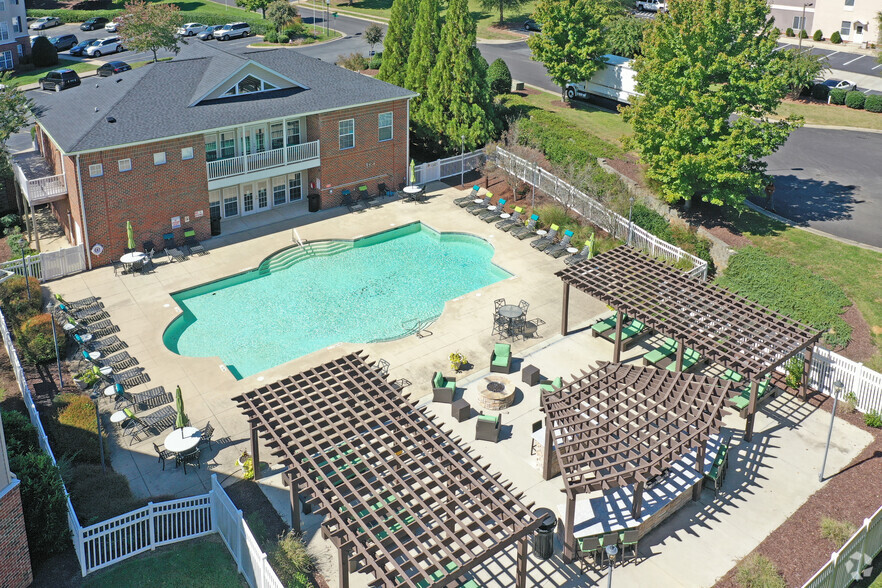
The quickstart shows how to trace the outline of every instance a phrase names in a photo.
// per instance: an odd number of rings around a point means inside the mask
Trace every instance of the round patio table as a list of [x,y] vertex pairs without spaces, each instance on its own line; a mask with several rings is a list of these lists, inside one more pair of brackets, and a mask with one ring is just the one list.
[[99,371],[102,375],[107,376],[108,376],[113,373],[113,368],[109,366],[104,366],[99,369]]
[[497,311],[497,314],[507,320],[507,328],[509,335],[511,334],[512,324],[514,320],[524,315],[524,310],[520,307],[516,305],[509,305],[502,305]]
[[547,235],[547,231],[541,229],[536,231],[536,234],[540,236],[544,236]]
[[140,260],[144,260],[148,257],[144,252],[135,251],[122,255],[119,261],[124,264],[132,264]]
[[111,397],[115,395],[116,391],[115,384],[113,384],[108,386],[104,389],[103,393],[105,397]]
[[504,213],[500,215],[501,220],[502,219],[507,219],[511,217],[512,216],[508,213]]
[[176,429],[166,436],[164,443],[166,449],[174,453],[182,453],[191,450],[197,446],[201,438],[201,431],[197,428],[188,426],[180,429]]
[[422,191],[422,187],[415,185],[404,186],[403,191],[408,194],[417,194]]
[[566,251],[569,253],[577,253],[578,251],[578,249],[574,247],[568,247]]
[[124,411],[115,411],[110,417],[110,422],[119,425],[125,421],[128,417]]
[[484,202],[484,200],[480,198],[478,198],[473,201],[476,204],[480,204]]

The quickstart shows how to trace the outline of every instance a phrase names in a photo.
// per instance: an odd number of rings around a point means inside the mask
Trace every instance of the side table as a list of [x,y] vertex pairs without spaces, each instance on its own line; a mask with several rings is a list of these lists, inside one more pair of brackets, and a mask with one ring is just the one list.
[[528,365],[522,369],[522,382],[523,382],[531,386],[534,386],[538,384],[540,379],[540,372],[538,368],[532,365]]
[[461,398],[454,401],[451,405],[451,414],[458,422],[462,422],[471,418],[471,405],[465,400]]

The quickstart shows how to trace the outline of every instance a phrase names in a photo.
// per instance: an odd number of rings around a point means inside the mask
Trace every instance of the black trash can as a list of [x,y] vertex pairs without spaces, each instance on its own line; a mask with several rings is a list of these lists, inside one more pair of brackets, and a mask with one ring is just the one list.
[[542,521],[533,538],[533,551],[540,559],[547,560],[553,555],[554,545],[554,533],[557,523],[557,519],[554,513],[549,508],[538,508],[533,514]]
[[321,195],[314,193],[308,195],[308,212],[318,212],[321,207],[320,196]]
[[221,234],[221,218],[212,216],[210,219],[210,232],[211,236],[216,236]]

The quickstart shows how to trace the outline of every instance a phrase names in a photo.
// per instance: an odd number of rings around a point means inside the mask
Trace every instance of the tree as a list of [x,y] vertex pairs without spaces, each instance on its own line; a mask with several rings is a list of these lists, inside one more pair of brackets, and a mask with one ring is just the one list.
[[385,38],[382,64],[377,75],[378,79],[400,86],[404,86],[411,42],[418,4],[418,0],[393,0],[389,23]]
[[266,6],[266,18],[273,22],[276,32],[280,32],[287,25],[293,21],[298,15],[296,8],[286,0],[275,0]]
[[636,18],[630,15],[620,15],[611,20],[606,32],[609,53],[629,58],[633,58],[640,55],[642,42],[646,31],[651,25],[650,19]]
[[120,23],[118,33],[124,47],[138,51],[153,51],[153,61],[157,62],[157,50],[163,49],[177,54],[180,50],[179,42],[184,42],[175,33],[182,20],[179,9],[176,4],[154,3],[146,3],[140,0],[136,0],[125,5],[125,11],[120,17]]
[[[441,36],[440,4],[438,0],[420,0],[418,14],[414,27],[413,38],[410,46],[404,86],[420,95],[411,100],[411,115],[413,119],[415,114],[419,117],[419,106],[426,97],[429,77],[436,62]],[[388,51],[388,46],[384,51],[384,61]]]
[[35,40],[32,46],[31,56],[34,67],[45,67],[58,64],[58,54],[57,50],[47,37],[39,36]]
[[384,33],[383,28],[377,23],[373,23],[364,30],[363,37],[370,49],[372,55],[374,52],[374,47],[383,41]]
[[10,72],[1,72],[0,77],[0,146],[2,158],[6,159],[8,155],[6,148],[6,142],[12,135],[17,133],[29,124],[30,112],[33,106],[32,102],[23,92],[16,88]]
[[264,19],[266,17],[266,11],[268,6],[271,2],[271,0],[236,0],[236,5],[250,11],[260,10]]
[[481,7],[486,10],[493,10],[498,8],[499,14],[499,23],[500,25],[504,23],[504,9],[515,10],[520,9],[528,0],[480,0]]
[[804,89],[812,86],[813,82],[830,69],[826,56],[813,54],[806,50],[794,50],[792,51],[779,51],[776,57],[782,61],[782,73],[789,88],[790,93],[798,95]]
[[487,73],[488,84],[493,95],[507,94],[511,91],[512,85],[512,77],[509,68],[503,59],[497,58],[489,67]]
[[604,30],[611,18],[621,10],[618,3],[613,0],[539,0],[533,17],[542,27],[542,31],[530,37],[527,42],[532,52],[532,59],[543,63],[552,79],[561,89],[562,99],[565,99],[565,87],[568,82],[586,80],[604,65],[598,59],[608,51]]
[[623,113],[635,131],[628,144],[639,151],[647,169],[646,176],[660,185],[663,198],[669,201],[685,200],[688,206],[695,195],[712,204],[740,204],[749,191],[760,192],[769,182],[762,159],[772,153],[785,142],[791,130],[803,124],[798,117],[775,122],[768,120],[788,91],[788,81],[783,74],[786,61],[778,57],[766,0],[671,0],[668,5],[670,12],[659,17],[648,33],[643,46],[643,55],[635,60],[639,95]]

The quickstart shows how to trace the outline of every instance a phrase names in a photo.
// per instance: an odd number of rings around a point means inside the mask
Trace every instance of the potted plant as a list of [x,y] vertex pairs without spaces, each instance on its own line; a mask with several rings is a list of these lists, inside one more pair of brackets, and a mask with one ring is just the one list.
[[235,462],[238,467],[243,467],[246,461],[248,461],[251,459],[249,454],[247,451],[243,451],[239,458]]
[[98,376],[95,372],[94,368],[91,368],[79,373],[74,376],[74,382],[76,383],[80,390],[86,390],[98,382]]
[[451,364],[451,368],[456,372],[461,371],[469,363],[466,357],[462,354],[458,352],[454,352],[449,355],[449,360]]

